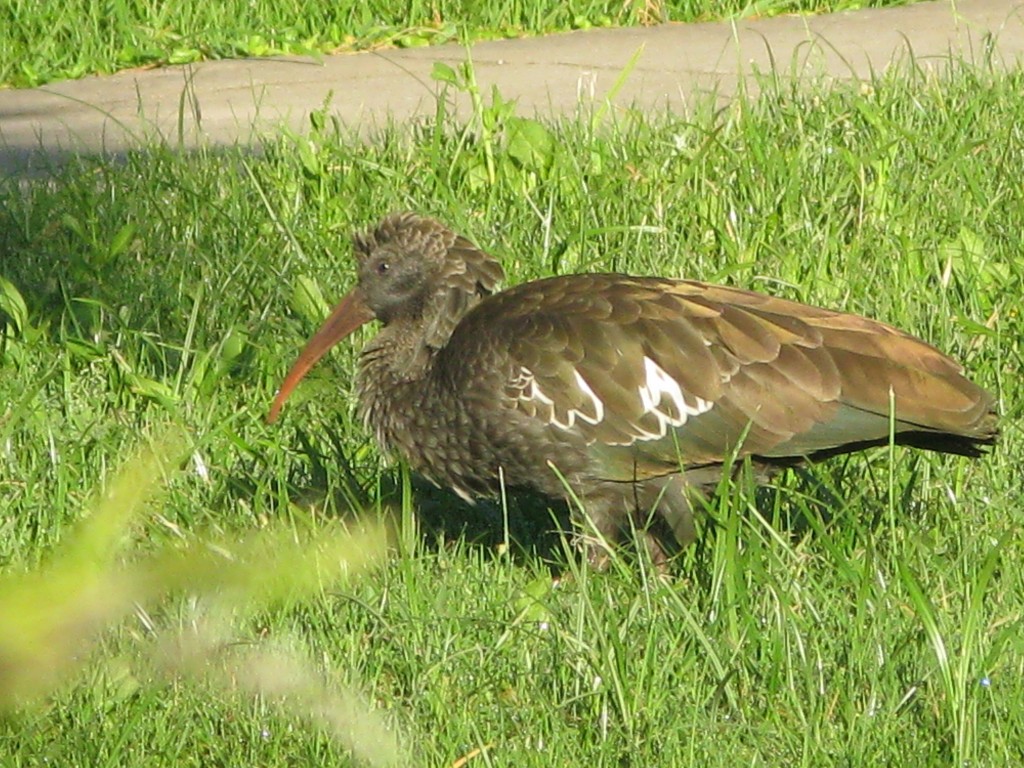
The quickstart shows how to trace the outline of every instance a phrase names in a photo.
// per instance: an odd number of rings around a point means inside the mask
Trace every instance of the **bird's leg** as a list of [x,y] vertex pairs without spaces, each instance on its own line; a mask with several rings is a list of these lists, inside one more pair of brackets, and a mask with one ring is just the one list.
[[692,490],[680,475],[640,483],[624,482],[606,482],[592,489],[584,500],[583,509],[573,504],[573,522],[576,530],[574,545],[584,553],[590,565],[599,571],[608,568],[613,547],[631,534],[638,546],[644,546],[657,572],[665,573],[670,559],[695,538],[692,507],[688,495]]
[[633,521],[639,540],[643,542],[652,563],[659,574],[667,574],[669,561],[684,547],[693,541],[695,537],[692,506],[688,495],[691,491],[683,478],[677,475],[636,485],[635,504],[633,512]]
[[657,497],[653,503],[665,525],[672,533],[678,548],[683,548],[696,540],[692,494],[699,493],[682,475],[673,475],[660,484]]
[[596,571],[606,571],[611,561],[611,552],[622,536],[620,519],[604,504],[591,503],[587,505],[586,513],[574,507],[571,517],[574,529],[573,547],[585,555],[588,564]]
[[673,555],[677,554],[679,547],[677,543],[671,539],[671,533],[667,536],[663,525],[659,524],[665,522],[658,517],[656,513],[650,513],[645,516],[638,511],[639,522],[643,523],[643,527],[637,526],[638,542],[642,542],[646,549],[651,563],[658,574],[666,574],[669,569],[668,564]]
[[630,483],[605,482],[593,485],[584,499],[568,499],[571,511],[571,520],[574,529],[573,544],[576,549],[583,553],[591,567],[599,571],[607,570],[615,547],[622,541],[624,531],[628,529],[634,505]]

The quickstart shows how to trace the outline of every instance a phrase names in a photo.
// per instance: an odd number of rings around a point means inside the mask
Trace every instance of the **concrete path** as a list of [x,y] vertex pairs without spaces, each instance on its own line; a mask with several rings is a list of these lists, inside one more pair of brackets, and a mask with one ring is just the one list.
[[[580,103],[602,102],[635,55],[636,64],[613,101],[617,105],[684,112],[699,98],[728,98],[742,84],[756,92],[756,74],[771,72],[821,78],[865,78],[913,55],[920,65],[940,68],[951,56],[978,63],[989,57],[996,67],[1019,66],[1024,60],[1024,0],[947,0],[900,7],[811,17],[790,16],[739,22],[661,25],[657,27],[582,31],[536,38],[478,43],[471,51],[479,84],[486,94],[496,85],[503,97],[517,100],[520,114],[549,115],[573,111]],[[455,65],[465,59],[465,51],[455,44],[437,47],[340,55],[319,60],[292,58],[220,61],[57,83],[30,90],[0,91],[0,172],[7,174],[44,170],[74,152],[119,152],[156,137],[183,148],[251,142],[283,125],[298,131],[307,127],[309,113],[328,100],[343,123],[365,133],[391,119],[402,121],[433,116],[438,85],[429,77],[435,60]],[[454,94],[457,109],[464,113],[469,106],[464,94]]]

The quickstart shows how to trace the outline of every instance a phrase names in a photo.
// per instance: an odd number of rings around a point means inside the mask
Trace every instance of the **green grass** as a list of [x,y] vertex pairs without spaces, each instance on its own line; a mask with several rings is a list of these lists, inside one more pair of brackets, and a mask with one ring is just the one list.
[[[12,285],[0,293],[6,319],[0,361],[0,561],[8,572],[36,565],[88,507],[89,492],[147,432],[170,419],[192,436],[191,454],[137,539],[143,554],[216,532],[252,532],[279,523],[301,530],[345,516],[353,501],[390,506],[406,521],[402,542],[386,567],[292,607],[262,609],[223,630],[225,647],[264,641],[291,646],[336,689],[360,692],[354,711],[373,711],[394,725],[413,764],[513,766],[592,765],[1009,766],[1024,762],[1024,577],[1021,402],[1024,193],[1024,76],[953,66],[945,77],[891,74],[869,88],[797,93],[782,89],[685,119],[613,113],[578,122],[539,124],[485,102],[488,134],[454,124],[442,111],[432,126],[388,129],[370,143],[349,140],[318,114],[309,140],[279,139],[259,158],[238,153],[141,151],[116,164],[82,160],[46,179],[0,186],[0,274]],[[438,215],[499,256],[514,282],[559,271],[624,270],[723,281],[873,316],[912,330],[963,360],[975,379],[998,394],[1005,419],[1001,446],[979,462],[884,449],[785,475],[770,489],[754,492],[742,481],[712,502],[698,543],[679,558],[672,583],[662,583],[626,553],[607,573],[588,573],[548,535],[546,511],[523,499],[510,500],[508,552],[500,507],[467,508],[445,494],[409,491],[401,472],[383,461],[353,416],[352,377],[358,343],[342,345],[303,385],[277,426],[262,420],[283,372],[330,302],[352,284],[347,234],[404,207]],[[257,656],[233,676],[198,681],[167,672],[150,636],[187,634],[204,603],[149,604],[106,634],[85,670],[44,702],[0,720],[2,765],[346,765],[346,747],[242,677],[263,675],[274,657]],[[552,586],[548,556],[571,576]]]
[[531,0],[510,3],[425,0],[396,3],[389,0],[290,2],[228,0],[206,3],[147,3],[128,0],[5,0],[0,6],[0,86],[22,87],[135,67],[181,64],[203,60],[290,54],[319,54],[396,45],[406,47],[458,40],[462,34],[474,39],[519,36],[587,27],[712,19],[799,12],[806,13],[900,4],[908,0],[686,0],[590,0],[571,3]]

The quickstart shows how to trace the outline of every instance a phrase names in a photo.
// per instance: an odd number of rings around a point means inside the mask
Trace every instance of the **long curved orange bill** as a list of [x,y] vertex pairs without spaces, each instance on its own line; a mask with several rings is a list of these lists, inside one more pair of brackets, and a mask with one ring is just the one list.
[[356,288],[338,303],[327,319],[302,350],[286,376],[273,402],[267,417],[268,424],[275,422],[284,404],[297,385],[324,355],[335,345],[368,321],[374,319],[374,314],[366,304],[361,292]]

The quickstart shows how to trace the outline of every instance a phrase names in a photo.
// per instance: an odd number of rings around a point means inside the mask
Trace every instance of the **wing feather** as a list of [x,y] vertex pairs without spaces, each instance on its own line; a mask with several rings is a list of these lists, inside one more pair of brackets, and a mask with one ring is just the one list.
[[510,372],[504,389],[507,404],[525,416],[543,421],[555,429],[572,430],[608,458],[624,450],[649,471],[682,459],[693,464],[720,462],[743,441],[741,453],[792,458],[886,437],[889,428],[890,388],[894,395],[898,431],[929,431],[985,440],[994,436],[993,398],[963,376],[961,366],[926,343],[889,326],[863,318],[733,288],[696,282],[608,275],[575,275],[525,284],[483,300],[458,326],[451,342],[461,356],[505,361]]

